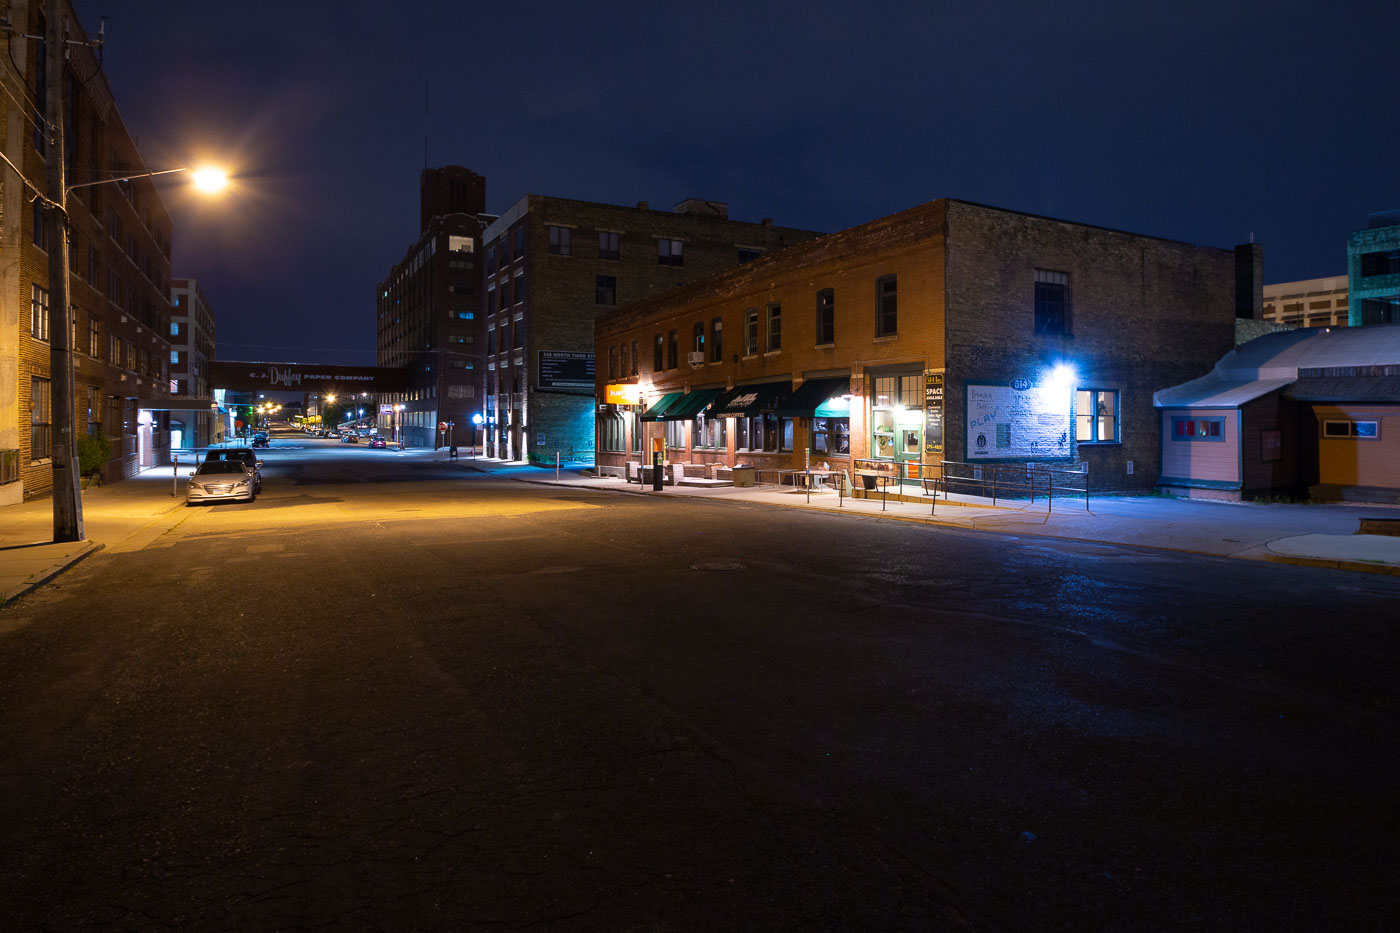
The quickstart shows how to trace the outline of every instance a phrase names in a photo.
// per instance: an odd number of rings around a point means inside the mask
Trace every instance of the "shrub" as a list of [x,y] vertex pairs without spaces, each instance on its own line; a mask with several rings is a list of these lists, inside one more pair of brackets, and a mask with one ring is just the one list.
[[109,439],[103,436],[80,435],[77,439],[77,448],[80,473],[85,476],[91,476],[99,472],[109,459],[111,454],[111,444]]

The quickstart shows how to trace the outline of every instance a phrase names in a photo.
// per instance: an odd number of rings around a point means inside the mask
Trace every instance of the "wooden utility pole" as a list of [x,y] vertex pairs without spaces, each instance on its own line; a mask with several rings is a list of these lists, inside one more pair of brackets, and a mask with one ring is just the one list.
[[43,61],[37,64],[46,69],[44,128],[47,138],[46,186],[50,203],[45,210],[49,274],[52,490],[54,542],[82,541],[85,537],[74,424],[75,408],[72,313],[68,292],[69,277],[68,218],[66,213],[64,113],[63,90],[66,55],[65,0],[47,0]]

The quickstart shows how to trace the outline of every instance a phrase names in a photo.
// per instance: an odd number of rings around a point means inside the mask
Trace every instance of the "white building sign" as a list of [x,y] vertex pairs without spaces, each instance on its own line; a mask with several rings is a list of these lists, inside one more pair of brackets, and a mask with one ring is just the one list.
[[1013,459],[1072,459],[1072,387],[1064,385],[1031,385],[1018,379],[1014,386],[967,383],[966,428],[966,458],[968,462]]

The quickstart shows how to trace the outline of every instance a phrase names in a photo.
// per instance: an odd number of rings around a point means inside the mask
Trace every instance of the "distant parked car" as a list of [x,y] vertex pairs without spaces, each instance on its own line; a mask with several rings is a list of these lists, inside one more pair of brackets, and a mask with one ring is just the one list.
[[254,493],[261,493],[261,477],[260,472],[263,461],[257,458],[251,449],[244,448],[222,448],[218,449],[210,449],[206,454],[204,463],[209,463],[221,461],[230,461],[237,462],[247,465],[253,472],[255,478],[254,487]]
[[369,439],[369,447],[377,449],[386,449],[388,445],[386,440],[384,437],[375,435]]
[[256,497],[257,472],[242,461],[229,459],[203,462],[191,475],[187,487],[187,506],[198,502],[223,500],[227,499],[252,502]]
[[359,443],[359,437],[352,432],[348,432],[341,435],[341,441],[344,443]]
[[270,446],[270,442],[269,435],[264,432],[258,432],[252,435],[251,442],[251,446],[256,447],[266,447]]

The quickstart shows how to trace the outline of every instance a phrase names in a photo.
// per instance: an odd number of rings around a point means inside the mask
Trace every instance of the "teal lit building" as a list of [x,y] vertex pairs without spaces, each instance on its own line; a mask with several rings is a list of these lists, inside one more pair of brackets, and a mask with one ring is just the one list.
[[1400,324],[1400,209],[1372,214],[1367,228],[1353,232],[1348,238],[1349,324],[1353,326],[1375,324]]

